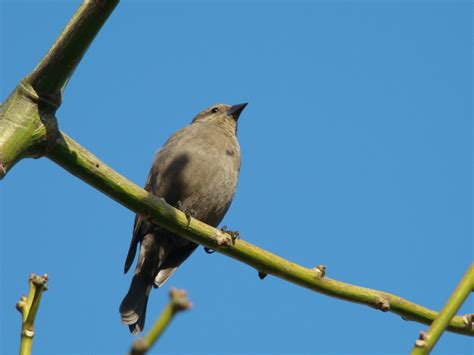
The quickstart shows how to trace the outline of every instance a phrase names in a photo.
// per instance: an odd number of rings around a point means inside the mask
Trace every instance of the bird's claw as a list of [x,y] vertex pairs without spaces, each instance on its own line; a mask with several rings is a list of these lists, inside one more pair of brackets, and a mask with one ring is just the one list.
[[[240,238],[240,233],[237,231],[231,231],[227,229],[227,226],[223,226],[217,233],[216,238],[217,244],[220,246],[224,246],[234,244],[236,240]],[[204,247],[204,251],[208,254],[212,254],[217,250],[206,247]]]
[[188,224],[187,223],[188,228],[191,221],[192,218],[195,218],[196,214],[197,214],[195,210],[191,208],[184,208],[182,203],[179,199],[177,203],[177,208],[182,211],[185,214]]
[[235,231],[229,230],[228,231],[227,226],[223,226],[221,229],[222,232],[230,235],[233,243],[235,243],[236,240],[240,239],[240,233],[239,231]]

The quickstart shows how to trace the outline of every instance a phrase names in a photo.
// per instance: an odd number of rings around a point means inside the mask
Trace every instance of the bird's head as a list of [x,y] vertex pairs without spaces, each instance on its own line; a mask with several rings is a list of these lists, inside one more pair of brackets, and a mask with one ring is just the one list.
[[237,122],[240,115],[244,108],[246,107],[247,103],[243,103],[231,106],[224,104],[217,104],[210,107],[204,110],[194,117],[192,123],[205,122],[215,123],[223,126],[231,130],[232,132],[236,133],[237,129]]

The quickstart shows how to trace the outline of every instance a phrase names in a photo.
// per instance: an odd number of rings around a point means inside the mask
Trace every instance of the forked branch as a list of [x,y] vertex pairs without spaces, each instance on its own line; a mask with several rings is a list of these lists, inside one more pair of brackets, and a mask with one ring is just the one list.
[[55,113],[61,103],[63,90],[87,49],[110,14],[117,4],[119,0],[85,0],[53,45],[34,70],[18,84],[10,96],[0,108],[0,180],[20,159],[28,157],[38,158],[42,156],[49,150],[57,135],[58,131]]
[[46,283],[48,279],[48,275],[39,276],[32,274],[29,279],[29,285],[30,287],[28,296],[23,295],[20,300],[16,305],[17,310],[21,313],[22,317],[21,340],[20,351],[20,355],[29,355],[31,352],[33,338],[35,334],[34,327],[34,323],[42,295],[43,292],[47,290],[47,286]]

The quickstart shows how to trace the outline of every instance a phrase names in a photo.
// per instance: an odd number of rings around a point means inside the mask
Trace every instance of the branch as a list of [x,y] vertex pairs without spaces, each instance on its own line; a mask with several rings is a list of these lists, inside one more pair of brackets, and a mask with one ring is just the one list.
[[34,70],[24,79],[20,83],[3,105],[0,106],[0,180],[21,159],[27,157],[37,158],[44,155],[55,140],[58,132],[56,119],[54,115],[61,102],[62,93],[67,83],[93,39],[117,4],[119,0],[85,0],[56,41]]
[[130,352],[130,355],[144,355],[155,343],[162,334],[176,314],[180,312],[191,308],[192,304],[187,297],[186,291],[172,288],[170,292],[170,301],[150,330],[143,338],[138,338],[134,343]]
[[17,310],[21,313],[22,317],[21,342],[20,349],[20,355],[29,355],[31,351],[34,334],[34,323],[41,299],[42,293],[47,290],[47,284],[48,277],[45,273],[42,277],[32,274],[29,279],[30,288],[28,298],[24,294],[16,305]]
[[58,95],[65,87],[80,61],[95,37],[120,0],[85,0],[73,16],[68,24],[47,53],[34,70],[26,79],[26,80],[36,91],[40,96],[45,96],[45,97]]
[[[429,325],[436,317],[438,313],[394,295],[388,293],[352,285],[325,277],[325,267],[321,266],[311,269],[298,265],[257,247],[242,240],[233,240],[230,235],[195,219],[188,222],[185,214],[169,205],[162,199],[147,192],[106,165],[96,157],[65,134],[61,133],[56,143],[48,154],[48,158],[52,160],[74,175],[112,198],[124,206],[152,222],[160,225],[182,237],[240,261],[258,270],[262,274],[270,274],[320,293],[348,301],[364,304],[385,312],[389,311],[401,315],[404,319],[417,321]],[[474,328],[466,326],[463,316],[455,316],[449,323],[448,330],[467,335],[474,336]]]
[[[427,333],[421,331],[419,339],[416,342],[411,354],[414,355],[420,355],[429,354],[455,314],[468,296],[470,292],[474,290],[474,263],[472,263],[470,267],[466,272],[458,285],[448,300],[445,306],[431,325]],[[472,329],[474,326],[474,314],[465,315],[465,323]]]

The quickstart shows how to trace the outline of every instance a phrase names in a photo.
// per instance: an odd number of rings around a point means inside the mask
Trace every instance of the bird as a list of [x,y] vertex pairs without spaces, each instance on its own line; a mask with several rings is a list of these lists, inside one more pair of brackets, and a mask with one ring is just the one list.
[[[236,191],[240,170],[240,147],[237,137],[238,120],[247,103],[233,105],[217,104],[205,109],[195,116],[190,124],[174,133],[156,154],[145,185],[146,190],[183,211],[188,218],[195,218],[217,228],[230,206]],[[128,325],[131,333],[136,335],[144,329],[147,304],[151,288],[160,288],[185,260],[194,252],[198,245],[172,233],[136,214],[132,237],[123,272],[128,273],[140,246],[137,264],[129,289],[120,306],[121,322]]]

